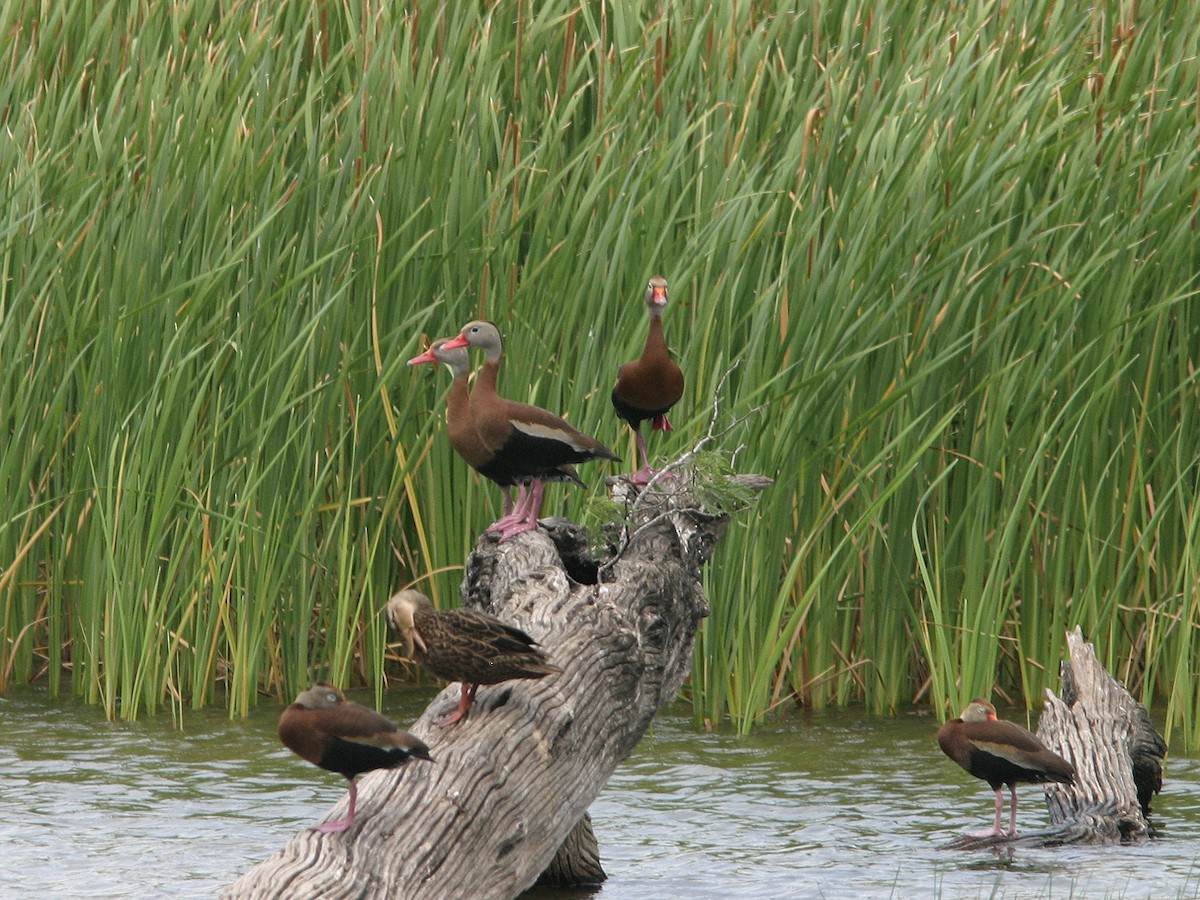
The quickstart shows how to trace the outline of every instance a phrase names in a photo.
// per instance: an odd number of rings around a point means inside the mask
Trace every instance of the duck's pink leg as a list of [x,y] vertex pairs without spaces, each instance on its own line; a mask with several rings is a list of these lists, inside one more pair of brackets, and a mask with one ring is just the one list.
[[967,836],[980,838],[993,836],[1002,834],[1000,825],[1004,803],[1002,790],[998,788],[995,792],[995,812],[993,826],[991,829],[978,830],[967,832]]
[[540,513],[544,484],[540,479],[535,479],[530,487],[523,503],[514,510],[512,521],[500,529],[500,543],[504,542],[519,534],[529,531],[536,530],[538,514]]
[[349,810],[345,818],[312,826],[310,830],[322,833],[339,833],[345,831],[353,825],[355,817],[357,792],[357,786],[354,779],[349,779]]
[[499,531],[503,534],[506,529],[523,521],[522,508],[526,501],[527,493],[525,485],[521,484],[518,488],[518,495],[516,503],[512,504],[510,494],[506,493],[507,506],[502,517],[487,528],[489,532]]
[[648,453],[645,440],[641,432],[640,424],[635,433],[638,451],[638,454],[643,464],[642,468],[630,475],[630,479],[631,483],[637,486],[645,486],[657,472],[649,466]]

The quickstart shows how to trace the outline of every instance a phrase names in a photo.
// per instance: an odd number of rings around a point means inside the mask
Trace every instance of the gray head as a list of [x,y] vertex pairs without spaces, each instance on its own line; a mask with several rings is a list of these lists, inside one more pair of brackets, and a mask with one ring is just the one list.
[[430,347],[425,353],[408,360],[408,365],[417,365],[426,363],[443,364],[450,370],[454,378],[466,376],[470,370],[469,351],[464,347],[447,350],[446,345],[452,338],[439,338],[431,343]]
[[330,684],[322,682],[317,682],[307,689],[301,692],[297,697],[295,702],[307,709],[333,709],[345,701],[343,693],[337,688]]
[[961,719],[965,722],[980,722],[997,719],[997,715],[993,704],[982,698],[976,698],[970,702],[961,715]]
[[486,360],[497,361],[501,358],[503,351],[503,342],[499,329],[495,324],[485,320],[476,320],[466,324],[462,329],[458,337],[451,340],[448,347],[452,349],[469,346],[484,350]]
[[668,301],[667,280],[661,276],[653,276],[648,283],[645,298],[645,303],[652,316],[661,316],[662,312]]

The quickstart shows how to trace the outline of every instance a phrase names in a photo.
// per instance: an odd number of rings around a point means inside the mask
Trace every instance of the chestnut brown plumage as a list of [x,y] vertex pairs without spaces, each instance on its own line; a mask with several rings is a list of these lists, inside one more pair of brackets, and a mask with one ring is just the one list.
[[[470,366],[468,351],[465,347],[446,349],[449,338],[434,340],[426,352],[408,360],[408,365],[433,364],[441,363],[451,372],[453,380],[447,399],[447,434],[452,447],[472,468],[502,487],[504,498],[503,517],[489,529],[503,528],[514,521],[510,489],[514,484],[520,488],[520,497],[524,497],[525,486],[530,479],[521,479],[492,465],[494,455],[483,442],[474,424],[469,406],[469,394],[468,381]],[[584,486],[573,466],[563,465],[546,474],[546,480],[569,482]]]
[[313,826],[311,830],[327,833],[342,832],[354,823],[357,794],[356,775],[369,771],[399,767],[412,758],[432,760],[426,745],[414,736],[402,730],[378,712],[345,699],[341,691],[330,684],[319,682],[298,695],[295,701],[284,710],[279,722],[279,735],[283,744],[313,765],[342,775],[349,780],[349,811],[345,818]]
[[492,323],[480,320],[468,323],[457,337],[442,345],[444,351],[476,346],[484,351],[485,361],[469,398],[471,417],[480,438],[491,454],[491,458],[480,471],[492,478],[512,478],[520,482],[530,481],[528,494],[513,511],[513,521],[500,528],[501,542],[521,532],[536,529],[542,500],[544,480],[561,480],[562,467],[601,458],[620,460],[611,450],[559,417],[540,407],[511,401],[499,396],[496,387],[503,350],[503,342],[498,328]]
[[663,332],[662,315],[668,300],[667,281],[659,275],[649,280],[645,296],[650,322],[645,346],[639,358],[620,367],[611,398],[617,413],[633,429],[643,466],[630,477],[635,484],[646,484],[655,472],[650,466],[645,440],[641,431],[641,422],[651,420],[651,430],[673,430],[666,414],[681,398],[684,387],[684,379],[680,368],[670,357]]
[[[468,380],[470,364],[468,352],[465,348],[454,350],[446,349],[445,344],[451,339],[442,338],[433,341],[426,352],[408,360],[410,366],[428,363],[441,363],[450,371],[453,379],[447,399],[447,434],[452,447],[471,467],[478,471],[490,458],[491,454],[483,443],[472,423],[469,410],[469,395]],[[516,481],[509,480],[503,484],[510,487]]]
[[465,608],[436,610],[426,594],[407,588],[392,596],[387,605],[386,612],[389,623],[402,637],[406,646],[406,655],[440,678],[462,682],[459,706],[440,724],[450,726],[467,717],[479,684],[493,684],[515,679],[537,679],[562,671],[547,661],[545,654],[528,634],[483,611]]
[[988,782],[995,793],[995,815],[992,830],[986,834],[1000,834],[1003,805],[1002,785],[1009,785],[1011,795],[1009,834],[1016,834],[1017,799],[1016,788],[1017,783],[1074,783],[1075,768],[1071,763],[1049,749],[1033,734],[1019,725],[998,719],[993,704],[978,697],[967,706],[961,717],[948,721],[939,731],[937,736],[940,749],[970,774]]

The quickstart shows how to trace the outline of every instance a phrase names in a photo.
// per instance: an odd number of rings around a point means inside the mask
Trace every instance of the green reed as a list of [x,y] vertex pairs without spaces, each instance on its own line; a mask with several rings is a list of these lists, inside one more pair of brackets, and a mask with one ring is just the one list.
[[[633,461],[633,443],[608,406],[615,368],[641,350],[645,278],[659,272],[672,283],[666,330],[689,381],[671,434],[650,436],[662,458],[693,446],[717,405],[738,469],[769,474],[777,483],[733,523],[706,577],[713,609],[700,634],[690,692],[697,718],[744,728],[791,705],[931,703],[942,714],[987,691],[1028,704],[1054,683],[1066,628],[1082,624],[1110,668],[1195,743],[1200,739],[1196,654],[1197,412],[1197,62],[1186,41],[1200,23],[1191,7],[1110,2],[1082,10],[1041,2],[776,7],[748,4],[417,3],[196,3],[136,7],[114,3],[0,5],[0,147],[7,201],[0,223],[0,481],[9,506],[0,520],[0,682],[46,678],[122,715],[220,701],[239,714],[265,693],[281,699],[315,676],[383,686],[385,633],[379,612],[391,591],[415,582],[449,605],[474,538],[499,510],[499,494],[451,454],[444,437],[445,373],[403,365],[422,343],[486,314],[507,336],[502,392],[562,412]],[[587,493],[553,487],[547,510],[579,516]],[[592,493],[615,466],[585,470]]]

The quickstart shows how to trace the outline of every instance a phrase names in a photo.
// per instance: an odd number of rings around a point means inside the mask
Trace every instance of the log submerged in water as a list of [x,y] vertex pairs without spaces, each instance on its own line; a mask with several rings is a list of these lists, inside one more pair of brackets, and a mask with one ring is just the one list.
[[1066,844],[1132,842],[1152,836],[1148,818],[1152,796],[1161,789],[1162,763],[1167,747],[1142,704],[1099,663],[1093,646],[1085,641],[1078,627],[1067,634],[1068,657],[1061,666],[1061,699],[1048,691],[1037,734],[1048,747],[1076,765],[1075,785],[1052,784],[1044,786],[1052,824],[1048,828],[1013,835],[964,836],[948,844],[945,849],[977,849],[987,847],[1046,847]]
[[352,829],[338,836],[299,832],[272,858],[250,869],[221,894],[226,897],[320,896],[329,898],[436,897],[509,898],[537,882],[558,885],[597,883],[605,878],[587,810],[617,765],[631,753],[657,712],[675,697],[690,669],[695,631],[709,608],[699,577],[729,519],[700,508],[682,471],[637,502],[620,553],[606,564],[597,583],[583,585],[571,577],[597,576],[597,563],[588,560],[578,526],[557,519],[501,545],[482,536],[468,561],[462,589],[465,605],[480,607],[529,632],[564,672],[535,681],[518,681],[480,687],[469,718],[450,729],[436,724],[458,701],[458,684],[443,689],[409,731],[427,742],[435,763],[367,775],[360,778],[359,817]]

